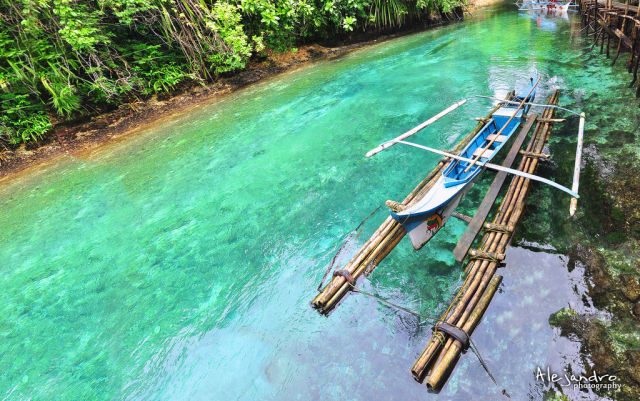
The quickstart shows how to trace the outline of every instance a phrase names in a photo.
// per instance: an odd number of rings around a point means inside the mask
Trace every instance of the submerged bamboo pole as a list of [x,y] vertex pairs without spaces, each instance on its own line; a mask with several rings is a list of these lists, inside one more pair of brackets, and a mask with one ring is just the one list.
[[[470,336],[479,322],[482,316],[488,307],[502,279],[501,275],[494,275],[479,301],[478,304],[468,322],[461,328]],[[427,383],[427,387],[431,389],[438,388],[440,378],[448,374],[447,370],[453,367],[462,350],[462,344],[456,340],[432,373]]]
[[[477,322],[473,321],[483,313],[483,296],[492,284],[499,260],[474,259],[468,265],[466,271],[467,277],[452,303],[442,316],[442,320],[464,330],[473,330]],[[436,389],[444,382],[460,354],[460,344],[443,333],[436,330],[424,350],[411,369],[414,378],[420,382],[431,371],[427,385]],[[514,176],[505,196],[500,205],[492,224],[498,226],[515,227],[523,211],[524,202],[531,180],[520,176]],[[548,139],[555,109],[548,108],[543,111],[543,122],[538,122],[533,135],[526,148],[529,155],[524,155],[519,164],[519,170],[533,174],[540,159],[531,155],[541,152]],[[503,254],[512,235],[512,230],[486,232],[481,241],[480,251],[496,254]],[[547,104],[557,104],[557,90],[548,99]]]

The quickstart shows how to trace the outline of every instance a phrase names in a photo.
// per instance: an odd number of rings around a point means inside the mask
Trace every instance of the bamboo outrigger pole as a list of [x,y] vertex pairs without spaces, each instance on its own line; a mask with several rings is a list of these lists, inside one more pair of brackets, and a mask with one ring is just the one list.
[[[491,96],[475,95],[463,99],[453,104],[436,115],[397,137],[383,143],[366,153],[366,157],[370,157],[398,143],[416,147],[425,150],[469,163],[465,171],[466,172],[474,165],[479,165],[493,170],[502,171],[534,180],[545,183],[565,192],[572,196],[570,207],[570,215],[574,216],[577,206],[579,181],[585,114],[584,112],[579,113],[580,117],[580,123],[578,137],[578,145],[576,151],[576,166],[574,170],[573,184],[571,190],[550,180],[531,174],[489,163],[483,163],[479,161],[483,154],[495,141],[524,105],[539,106],[564,110],[578,115],[578,112],[554,105],[539,104],[527,102],[529,96],[537,86],[541,78],[539,75],[538,78],[522,101],[518,102],[514,101],[495,98]],[[502,102],[518,104],[517,109],[501,129],[477,157],[476,155],[473,160],[449,153],[413,143],[403,140],[415,134],[426,127],[432,124],[452,111],[463,105],[470,99],[475,97],[493,99],[498,100]]]
[[[578,141],[577,146],[573,180],[572,191],[577,194],[579,187],[579,182],[581,166],[581,156],[583,144],[583,137],[585,118],[585,114],[583,111],[580,115],[579,129],[578,134]],[[570,214],[572,217],[575,213],[577,206],[577,197],[572,197],[570,204]]]
[[[472,165],[476,164],[493,170],[506,172],[515,175],[524,177],[536,181],[545,183],[567,193],[577,200],[580,196],[573,190],[571,190],[555,182],[542,177],[517,170],[501,166],[491,163],[481,162],[446,152],[410,142],[402,141],[396,141],[399,143],[414,147],[462,161],[468,162]],[[576,185],[574,181],[574,188]],[[578,173],[579,175],[579,168]]]
[[405,139],[415,134],[426,127],[432,124],[452,111],[456,109],[466,103],[467,99],[465,98],[453,104],[436,115],[425,121],[417,126],[393,139],[385,142],[373,149],[368,152],[364,155],[368,158],[392,146],[400,141]]

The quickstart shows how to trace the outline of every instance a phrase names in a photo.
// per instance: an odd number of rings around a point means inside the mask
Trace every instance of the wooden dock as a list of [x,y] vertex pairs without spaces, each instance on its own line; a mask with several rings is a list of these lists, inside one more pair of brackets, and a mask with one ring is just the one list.
[[640,36],[638,32],[640,28],[640,8],[629,4],[629,0],[625,3],[608,0],[579,0],[579,11],[581,15],[582,23],[585,28],[585,34],[593,36],[594,41],[592,49],[599,45],[601,53],[605,52],[607,57],[612,57],[610,47],[615,46],[612,64],[616,63],[622,52],[628,52],[626,67],[633,76],[629,86],[636,85],[636,97],[640,96],[640,83],[637,78],[640,61]]

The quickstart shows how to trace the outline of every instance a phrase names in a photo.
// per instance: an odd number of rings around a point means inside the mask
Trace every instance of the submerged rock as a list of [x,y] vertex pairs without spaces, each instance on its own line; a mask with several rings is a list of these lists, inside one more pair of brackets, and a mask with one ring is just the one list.
[[630,274],[624,274],[620,276],[622,286],[621,290],[626,298],[630,301],[635,302],[640,299],[640,281],[637,276]]
[[640,384],[640,349],[633,350],[626,350],[625,355],[627,362],[626,366],[627,368],[626,370],[636,383]]
[[640,294],[640,276],[637,272],[638,248],[634,246],[622,246],[617,249],[592,247],[586,244],[579,244],[569,254],[571,264],[581,263],[585,269],[585,275],[589,283],[588,295],[596,308],[609,313],[608,315],[592,314],[581,314],[570,308],[564,308],[549,316],[549,323],[560,329],[561,335],[568,337],[578,337],[582,342],[583,352],[591,357],[587,364],[587,374],[595,372],[616,375],[621,386],[619,392],[602,391],[599,395],[621,401],[632,400],[636,401],[640,399]]
[[582,323],[584,319],[574,310],[570,308],[563,308],[553,314],[549,318],[549,324],[553,326],[561,329],[561,334],[564,336],[574,333],[582,332],[582,329],[578,328]]

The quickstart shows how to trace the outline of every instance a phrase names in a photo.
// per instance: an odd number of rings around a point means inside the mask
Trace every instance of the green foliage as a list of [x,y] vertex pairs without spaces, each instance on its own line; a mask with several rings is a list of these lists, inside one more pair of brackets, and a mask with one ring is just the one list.
[[50,131],[53,123],[116,105],[137,97],[172,91],[181,83],[188,80],[203,82],[213,79],[219,74],[243,69],[251,56],[266,50],[285,51],[304,41],[342,36],[359,29],[394,27],[437,10],[446,12],[461,4],[461,0],[135,0],[0,0],[0,146],[7,146],[40,139]]
[[253,50],[250,44],[241,24],[241,16],[238,9],[229,3],[219,2],[213,6],[212,18],[213,22],[210,28],[214,29],[220,36],[226,47],[223,51],[211,54],[207,59],[215,66],[215,73],[219,73],[244,68],[246,61],[250,56]]
[[147,95],[159,92],[167,92],[172,90],[182,81],[186,78],[194,78],[193,74],[186,73],[184,66],[181,66],[171,63],[159,66],[155,69],[148,71],[141,71],[140,73],[145,79],[143,82],[144,87],[140,90],[142,94]]
[[376,27],[393,26],[399,26],[403,24],[406,16],[407,16],[410,5],[404,0],[373,0],[371,7],[371,21]]
[[51,122],[46,114],[42,105],[35,104],[25,95],[3,94],[0,98],[2,109],[2,114],[0,114],[0,142],[3,145],[9,144],[14,145],[19,143],[40,139],[51,127]]

